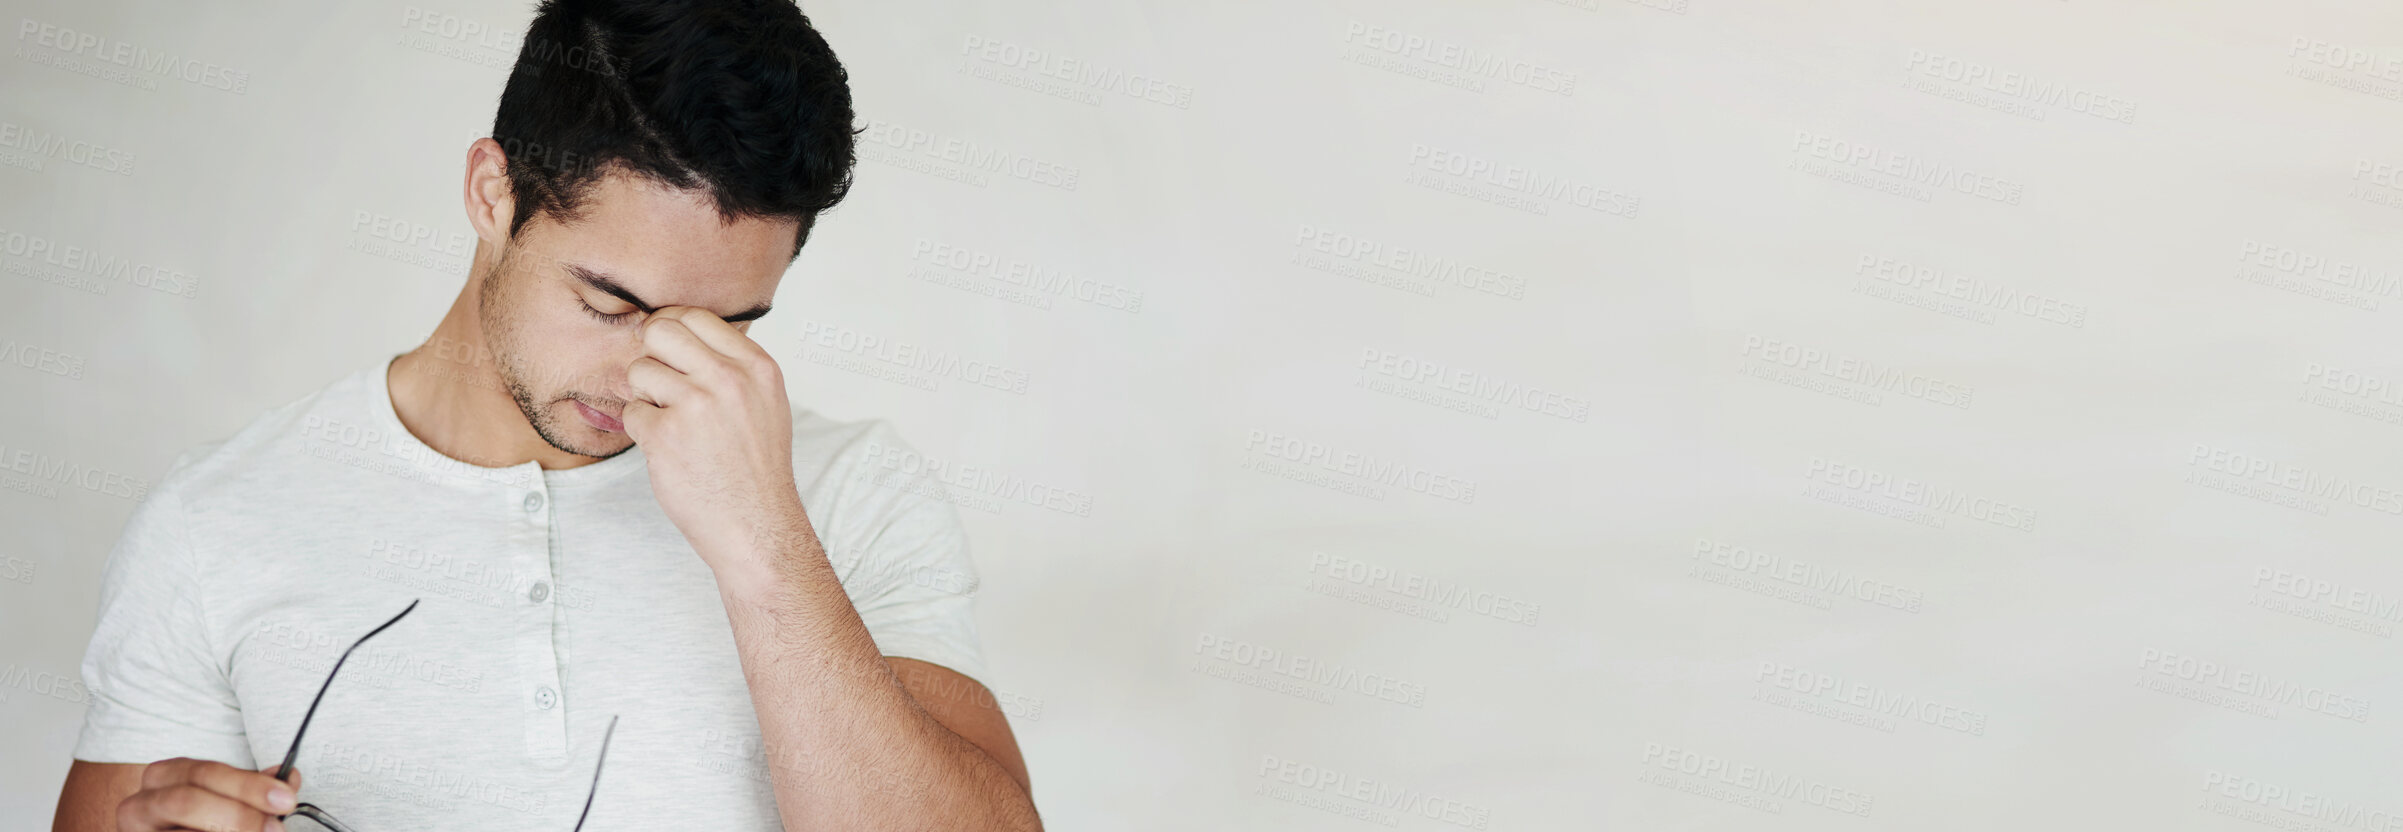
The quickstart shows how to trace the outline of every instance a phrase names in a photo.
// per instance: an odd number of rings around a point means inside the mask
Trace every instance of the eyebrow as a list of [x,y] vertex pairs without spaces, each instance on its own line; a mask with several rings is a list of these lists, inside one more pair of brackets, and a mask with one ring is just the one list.
[[[642,300],[607,275],[576,264],[565,264],[564,268],[568,273],[589,286],[632,305],[647,314],[654,312],[656,307]],[[771,311],[771,304],[762,303],[744,311],[721,317],[726,323],[738,323],[759,319]]]

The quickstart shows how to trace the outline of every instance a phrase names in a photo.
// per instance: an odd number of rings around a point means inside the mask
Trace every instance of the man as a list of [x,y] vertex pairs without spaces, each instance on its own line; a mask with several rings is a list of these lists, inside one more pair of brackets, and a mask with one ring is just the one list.
[[[548,0],[539,8],[500,101],[493,135],[468,149],[463,201],[479,240],[465,288],[426,344],[265,415],[231,438],[184,454],[135,514],[107,566],[99,621],[82,668],[92,698],[54,825],[60,830],[273,830],[316,826],[288,813],[303,799],[362,832],[569,830],[585,810],[589,829],[1039,829],[1020,752],[985,686],[968,594],[974,574],[954,512],[917,483],[883,475],[906,447],[882,422],[839,423],[790,406],[776,362],[748,337],[819,214],[844,197],[854,156],[846,72],[790,0]],[[415,600],[418,606],[350,655],[318,704],[293,777],[272,777],[341,651]],[[616,717],[607,765],[595,774],[601,740]]]

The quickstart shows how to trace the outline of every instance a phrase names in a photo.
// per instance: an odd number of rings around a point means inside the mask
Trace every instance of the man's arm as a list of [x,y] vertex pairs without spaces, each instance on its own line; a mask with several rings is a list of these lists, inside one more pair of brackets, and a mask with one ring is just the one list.
[[993,757],[1023,789],[1031,791],[1030,776],[1007,718],[991,691],[971,678],[945,667],[913,659],[889,656],[884,659],[914,700],[939,723]]
[[98,616],[79,674],[88,689],[83,725],[54,816],[54,829],[84,831],[173,829],[254,830],[271,828],[270,813],[288,812],[301,782],[296,769],[289,785],[225,761],[252,762],[242,714],[211,637],[213,626],[203,602],[202,575],[188,533],[183,496],[185,472],[198,456],[186,452],[137,507],[108,558],[103,575]]
[[727,576],[719,582],[762,731],[780,813],[787,829],[1040,829],[1024,765],[1005,717],[972,679],[935,664],[881,656],[805,522],[772,550],[779,553],[756,577]]
[[762,733],[779,813],[788,830],[909,829],[1040,829],[1021,760],[1001,713],[946,700],[933,692],[974,682],[931,664],[884,658],[846,593],[800,501],[792,466],[791,415],[780,367],[741,330],[701,308],[666,307],[653,311],[641,325],[643,352],[627,369],[633,393],[621,416],[628,434],[644,447],[655,497],[717,579]]
[[116,813],[119,803],[139,789],[143,765],[94,763],[76,759],[71,765],[54,816],[52,832],[117,832]]

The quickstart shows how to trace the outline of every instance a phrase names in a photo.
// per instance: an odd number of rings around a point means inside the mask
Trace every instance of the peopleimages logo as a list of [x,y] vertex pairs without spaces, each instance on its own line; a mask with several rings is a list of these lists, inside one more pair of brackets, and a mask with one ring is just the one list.
[[1350,772],[1263,754],[1256,776],[1303,789],[1348,799],[1384,810],[1421,817],[1471,829],[1487,829],[1491,814],[1490,808]]
[[2299,35],[2291,38],[2288,55],[2335,70],[2350,72],[2387,81],[2403,81],[2403,56],[2382,54],[2372,49],[2333,43]]
[[2392,621],[2403,622],[2403,598],[2348,586],[2325,579],[2298,574],[2281,569],[2261,567],[2256,570],[2251,586],[2300,599],[2315,602]]
[[[2364,829],[2374,832],[2396,832],[2403,829],[2403,814],[2302,789],[2217,770],[2206,770],[2202,789],[2212,797],[2236,801],[2330,823],[2340,827]],[[2307,828],[2294,822],[2272,817],[2261,820],[2274,828]],[[2228,813],[2206,802],[2204,809]]]
[[949,491],[957,490],[1010,502],[1023,503],[1081,517],[1090,516],[1093,499],[1090,494],[1049,484],[995,469],[989,465],[963,464],[956,460],[923,455],[915,450],[884,445],[870,440],[862,446],[861,454],[867,462],[882,470],[896,472],[906,477],[926,476]]
[[58,272],[43,274],[44,279],[58,278],[99,287],[98,294],[106,294],[107,283],[96,281],[115,281],[166,294],[190,298],[196,297],[198,278],[179,270],[58,241],[41,235],[0,227],[0,252],[40,265],[54,267]]
[[1923,509],[1932,514],[1960,516],[2023,532],[2031,532],[2038,513],[2031,508],[1970,493],[1966,491],[1859,465],[1813,456],[1804,475],[1815,487],[1834,486],[1844,489],[1843,493],[1874,497]]
[[1943,406],[1969,408],[1976,392],[1973,387],[1893,366],[1855,358],[1767,336],[1747,333],[1740,352],[1744,358],[1859,385],[1876,391],[1897,393]]
[[971,34],[965,36],[960,52],[962,56],[1000,68],[1025,73],[1039,80],[1057,81],[1030,87],[1034,91],[1095,105],[1100,103],[1102,92],[1184,109],[1190,108],[1194,92],[1191,86],[1168,81],[1141,73],[1134,73],[1100,65],[1095,62],[994,38]]
[[[1649,769],[1686,775],[1704,785],[1728,790],[1728,794],[1718,798],[1747,805],[1759,805],[1765,799],[1767,812],[1782,813],[1775,800],[1796,800],[1838,813],[1870,817],[1876,800],[1874,796],[1795,774],[1656,742],[1646,742],[1640,762]],[[1663,786],[1678,787],[1677,781],[1647,780]]]
[[2230,487],[2251,484],[2265,485],[2286,490],[2279,496],[2319,506],[2314,513],[2326,514],[2325,505],[2308,501],[2335,501],[2389,514],[2403,514],[2403,490],[2362,482],[2282,460],[2198,442],[2189,453],[2188,465],[2210,479],[2196,478],[2197,483],[2224,490],[2244,490]]
[[[1509,206],[1548,215],[1548,202],[1558,202],[1630,219],[1638,215],[1641,197],[1575,180],[1569,177],[1516,164],[1499,162],[1474,154],[1415,142],[1411,147],[1408,162],[1413,174],[1441,174],[1455,183],[1496,189],[1492,197],[1510,196]],[[1440,182],[1411,181],[1445,191]],[[1490,196],[1468,195],[1487,200]]]
[[1731,572],[1762,577],[1823,593],[1844,597],[1912,613],[1921,612],[1926,597],[1923,591],[1864,576],[1839,568],[1706,538],[1697,538],[1691,556],[1693,560]]
[[1138,289],[1076,275],[1055,267],[1048,267],[1021,259],[919,237],[915,239],[911,252],[911,260],[933,264],[963,274],[1023,289],[1040,298],[1065,297],[1104,308],[1134,313],[1141,311],[1145,293]]
[[[864,158],[909,168],[983,188],[987,175],[1005,176],[1073,192],[1079,185],[1080,168],[1033,157],[972,140],[870,118],[860,132]],[[946,163],[949,167],[924,168],[934,162]]]
[[79,380],[83,378],[87,362],[85,358],[50,348],[9,338],[0,338],[0,365],[14,365],[44,373]]
[[[1389,245],[1367,237],[1301,223],[1294,244],[1308,254],[1323,255],[1314,259],[1296,259],[1304,265],[1424,295],[1433,293],[1432,285],[1453,285],[1516,300],[1525,297],[1527,279],[1505,272],[1473,265],[1411,247]],[[1355,263],[1384,270],[1384,274],[1360,274],[1356,270],[1330,265]]]
[[138,502],[148,495],[151,485],[148,481],[111,470],[88,465],[33,449],[0,443],[0,471],[11,472],[28,478],[37,483],[65,484],[103,495],[118,497]]
[[1364,347],[1356,368],[1369,373],[1435,391],[1454,393],[1467,398],[1451,402],[1470,406],[1458,409],[1492,418],[1500,408],[1523,410],[1581,423],[1587,421],[1592,408],[1592,400],[1503,379],[1488,373],[1373,347]]
[[1427,692],[1424,685],[1400,679],[1387,674],[1367,671],[1338,662],[1292,653],[1242,640],[1205,633],[1199,635],[1193,651],[1196,656],[1215,660],[1233,668],[1259,672],[1323,689],[1337,690],[1416,708],[1424,706]]
[[121,175],[132,175],[137,157],[131,152],[86,141],[71,139],[55,132],[37,131],[13,122],[0,122],[0,147],[24,152],[36,160],[64,159],[73,164]]
[[1003,392],[1023,395],[1028,390],[1029,376],[1026,371],[903,340],[865,333],[844,326],[803,318],[800,330],[801,338],[808,348],[802,353],[805,359],[843,369],[858,369],[862,362],[871,362],[863,373],[928,391],[938,389],[936,378],[949,378]]
[[405,29],[479,47],[513,53],[518,50],[523,39],[523,31],[486,25],[480,21],[428,9],[413,4],[405,7],[402,14],[401,26]]
[[1772,661],[1761,661],[1753,678],[1756,683],[1831,702],[1849,705],[1869,713],[1892,718],[1913,720],[1943,729],[1979,736],[1984,735],[1988,717],[1984,712],[1951,704],[1838,675],[1814,671]]
[[1243,449],[1261,458],[1245,464],[1250,469],[1381,500],[1387,488],[1400,488],[1435,498],[1473,505],[1478,483],[1411,465],[1390,458],[1331,446],[1321,442],[1261,429],[1248,430]]
[[2132,124],[2137,106],[2134,102],[2062,82],[2036,78],[2019,72],[2000,69],[1983,63],[1912,48],[1905,62],[1906,71],[1998,94],[2017,101],[2048,107],[2056,107],[2110,121]]
[[[2017,206],[2023,199],[2024,183],[1919,155],[1899,152],[1889,148],[1807,130],[1796,130],[1789,150],[1796,154],[1792,165],[1810,173],[1897,194],[1925,202],[1932,191],[1950,191]],[[1864,179],[1849,175],[1856,173],[1875,174],[1880,178]]]
[[1531,626],[1537,622],[1542,606],[1480,589],[1473,589],[1457,581],[1438,578],[1407,569],[1396,569],[1337,554],[1313,552],[1308,571],[1362,587],[1452,610],[1462,609],[1507,622]]
[[2088,307],[2043,294],[2028,292],[1978,277],[1945,270],[1926,265],[1870,254],[1861,254],[1854,270],[1856,275],[1902,288],[1960,300],[1970,307],[1981,310],[2003,310],[2030,318],[2082,329],[2088,317]]
[[34,670],[28,667],[12,663],[0,670],[0,688],[10,688],[77,704],[87,703],[89,697],[89,691],[77,675],[55,673],[45,670]]
[[2297,277],[2382,297],[2403,298],[2403,273],[2326,256],[2320,253],[2244,238],[2240,244],[2238,259],[2247,268],[2272,270]]
[[[97,61],[131,69],[143,74],[179,80],[236,94],[246,94],[250,73],[197,59],[181,57],[88,32],[83,32],[22,17],[19,29],[19,40],[58,54],[28,53],[21,45],[19,56],[37,60],[41,57],[63,57]],[[138,78],[110,80],[142,80],[146,88],[155,88],[155,80]]]
[[1577,78],[1574,72],[1505,56],[1447,41],[1353,20],[1347,24],[1343,39],[1345,43],[1419,61],[1481,78],[1500,80],[1537,90],[1567,96],[1574,94]]
[[2262,703],[2287,705],[2350,721],[2367,722],[2371,703],[2366,698],[2232,666],[2211,660],[2152,647],[2143,647],[2137,667],[2143,671],[2208,688],[2235,696],[2249,697]]

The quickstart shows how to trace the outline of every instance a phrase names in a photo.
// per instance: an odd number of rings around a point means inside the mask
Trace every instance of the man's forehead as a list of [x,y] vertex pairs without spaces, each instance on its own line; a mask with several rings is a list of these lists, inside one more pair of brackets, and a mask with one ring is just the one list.
[[572,211],[550,218],[557,230],[574,239],[579,248],[607,250],[614,259],[645,256],[703,266],[712,271],[735,270],[753,274],[778,273],[792,262],[802,223],[794,218],[726,214],[705,187],[678,188],[647,175],[631,173],[612,167],[580,191]]
[[525,230],[527,247],[556,271],[596,289],[632,294],[640,306],[697,305],[724,314],[743,311],[766,304],[792,261],[792,244],[799,225],[794,221],[749,217],[725,218],[702,191],[672,189],[640,176],[616,173],[587,189],[572,212],[552,217],[547,211],[531,220]]

